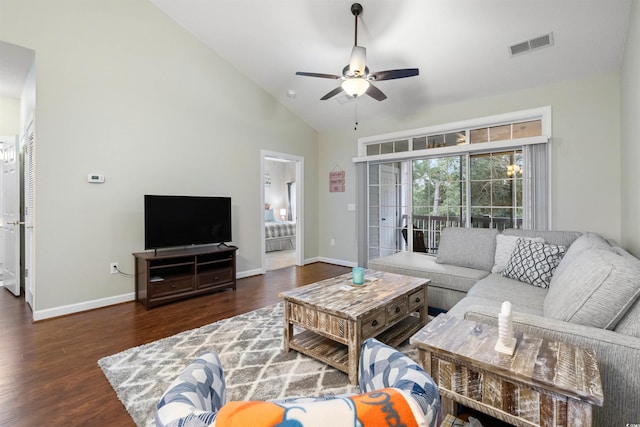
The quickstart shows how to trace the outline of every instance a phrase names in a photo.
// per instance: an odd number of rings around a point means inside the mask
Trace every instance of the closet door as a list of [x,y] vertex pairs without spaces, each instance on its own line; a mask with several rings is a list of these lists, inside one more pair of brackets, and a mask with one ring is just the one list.
[[24,231],[25,235],[25,266],[24,285],[26,302],[33,308],[34,304],[35,270],[35,231],[34,227],[35,223],[35,146],[35,138],[33,120],[28,128],[24,159],[25,171],[25,180],[24,184],[25,200],[24,199],[25,207],[24,217],[25,227]]

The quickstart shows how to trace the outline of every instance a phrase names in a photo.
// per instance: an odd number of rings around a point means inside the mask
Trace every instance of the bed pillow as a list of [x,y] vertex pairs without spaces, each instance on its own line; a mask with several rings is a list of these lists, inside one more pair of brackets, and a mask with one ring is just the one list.
[[264,213],[264,220],[267,222],[273,222],[275,221],[275,217],[273,209],[266,209]]
[[505,269],[501,274],[502,276],[543,288],[548,288],[550,282],[555,270],[566,252],[566,247],[541,243],[519,238],[516,243],[516,246]]
[[[499,234],[496,237],[496,248],[494,260],[494,265],[491,271],[494,273],[502,273],[506,267],[516,246],[516,241],[522,237]],[[539,238],[524,237],[524,239],[541,243],[545,243],[543,238]]]

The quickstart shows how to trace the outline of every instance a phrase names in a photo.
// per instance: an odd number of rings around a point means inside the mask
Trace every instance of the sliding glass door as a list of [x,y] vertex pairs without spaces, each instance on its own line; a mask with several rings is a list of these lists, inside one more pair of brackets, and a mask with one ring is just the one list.
[[381,257],[408,250],[433,254],[437,253],[441,232],[445,227],[507,228],[521,228],[523,219],[523,155],[521,150],[505,151],[408,160],[396,162],[369,164],[369,259]]
[[368,182],[369,216],[368,220],[369,224],[369,259],[390,255],[406,248],[402,230],[408,213],[408,166],[407,162],[389,162],[391,163],[370,164]]

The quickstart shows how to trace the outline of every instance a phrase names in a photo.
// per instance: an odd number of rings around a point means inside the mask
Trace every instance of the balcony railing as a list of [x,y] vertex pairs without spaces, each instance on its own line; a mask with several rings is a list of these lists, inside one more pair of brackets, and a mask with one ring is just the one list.
[[[413,215],[413,251],[436,254],[439,244],[441,231],[445,228],[450,227],[465,227],[464,221],[460,217],[446,216]],[[471,216],[471,227],[476,228],[494,228],[501,231],[507,228],[522,228],[522,219],[518,219],[507,217]],[[407,231],[405,226],[402,230],[402,235],[407,243]]]

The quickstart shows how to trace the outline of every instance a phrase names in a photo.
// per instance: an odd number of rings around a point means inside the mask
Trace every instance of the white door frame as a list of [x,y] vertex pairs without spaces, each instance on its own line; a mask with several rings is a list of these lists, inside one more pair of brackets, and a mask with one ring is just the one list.
[[304,173],[304,158],[302,157],[289,154],[265,150],[261,150],[260,175],[260,182],[259,180],[261,199],[261,208],[259,210],[261,229],[261,271],[263,275],[266,271],[266,255],[264,217],[263,209],[265,201],[265,188],[264,184],[265,168],[265,162],[266,158],[274,158],[288,161],[295,162],[296,178],[296,205],[295,210],[297,217],[293,219],[296,221],[296,266],[304,266]]

